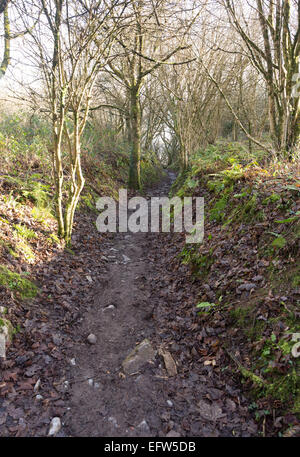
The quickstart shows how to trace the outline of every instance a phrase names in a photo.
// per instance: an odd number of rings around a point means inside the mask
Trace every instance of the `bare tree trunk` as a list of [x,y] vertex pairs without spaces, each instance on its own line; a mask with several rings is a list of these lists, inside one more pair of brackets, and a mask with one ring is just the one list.
[[63,172],[61,152],[61,137],[56,135],[54,141],[53,162],[53,170],[55,187],[56,199],[56,213],[58,225],[58,235],[63,238],[65,233],[64,229],[63,206]]
[[0,0],[0,14],[2,14],[7,7],[10,1],[11,0]]
[[[8,8],[7,6],[8,2],[6,2],[6,6],[3,11],[0,11],[0,13],[3,12],[4,30],[4,52],[2,61],[0,65],[0,79],[4,76],[8,67],[10,63],[10,44],[11,40],[10,33],[10,22],[8,12]],[[5,1],[3,4],[4,5]]]
[[130,108],[131,137],[132,145],[130,161],[129,180],[129,187],[135,189],[141,189],[140,170],[141,146],[141,112],[139,96],[139,87],[136,86],[131,89],[131,104]]
[[[253,149],[253,144],[251,139],[249,137],[248,142],[249,152],[252,153]],[[251,137],[252,135],[252,126],[250,120],[248,122],[248,130]]]
[[180,156],[181,160],[180,165],[181,171],[184,172],[188,167],[189,160],[189,156],[186,145],[179,132],[178,134],[178,138],[180,150]]
[[65,235],[64,237],[67,245],[71,245],[71,239],[75,213],[78,202],[85,183],[82,170],[81,161],[81,132],[79,118],[80,109],[74,112],[74,123],[73,142],[71,142],[70,137],[67,132],[69,143],[69,150],[71,169],[71,180],[68,198],[65,209],[64,223]]
[[54,157],[53,160],[53,171],[56,193],[56,211],[58,226],[58,235],[63,238],[65,234],[63,216],[63,182],[64,178],[63,173],[62,156],[61,152],[63,132],[65,120],[64,92],[57,94],[57,82],[61,79],[59,58],[60,50],[60,37],[61,17],[63,4],[63,0],[56,0],[55,24],[53,26],[54,45],[52,63],[51,86],[52,116],[53,140]]
[[235,27],[245,43],[248,51],[248,57],[250,61],[263,77],[266,83],[268,94],[268,103],[270,132],[275,153],[289,152],[290,158],[299,140],[299,93],[292,97],[293,76],[299,72],[300,34],[300,2],[295,2],[293,7],[291,0],[285,0],[273,2],[265,2],[261,0],[256,0],[257,13],[260,27],[262,45],[259,40],[255,42],[248,33],[248,25],[244,15],[238,16],[236,8],[237,3],[232,0],[224,0],[225,6],[233,21]]
[[126,129],[128,144],[131,145],[132,143],[132,131],[131,120],[129,114],[127,117],[127,114],[125,119],[126,125]]
[[234,120],[233,123],[233,141],[238,141],[238,126],[236,120]]

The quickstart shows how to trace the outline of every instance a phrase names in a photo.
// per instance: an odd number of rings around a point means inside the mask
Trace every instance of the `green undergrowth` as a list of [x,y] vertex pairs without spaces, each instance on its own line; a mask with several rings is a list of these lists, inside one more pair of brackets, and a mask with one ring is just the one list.
[[86,184],[81,196],[80,203],[81,208],[85,207],[89,209],[95,208],[96,200],[101,196],[108,196],[116,199],[118,195],[118,189],[121,187],[125,187],[125,181],[127,177],[129,162],[125,153],[120,153],[119,157],[115,153],[108,156],[103,156],[99,154],[93,153],[83,157],[83,167]]
[[[117,201],[119,197],[119,188],[127,188],[127,184],[129,171],[129,152],[119,151],[118,154],[111,154],[109,157],[101,155],[93,154],[85,158],[84,162],[86,181],[86,185],[82,193],[79,205],[79,209],[83,209],[92,211],[96,211],[96,202],[99,197],[104,196],[108,196],[113,198]],[[141,176],[142,192],[148,187],[153,185],[161,180],[166,175],[159,161],[155,158],[153,154],[143,154],[141,161]]]
[[21,299],[27,299],[34,298],[36,295],[38,290],[35,284],[25,277],[25,274],[21,275],[12,271],[4,265],[0,265],[0,285],[5,287],[10,290],[17,293]]
[[147,153],[142,156],[141,163],[141,180],[142,188],[144,189],[158,182],[165,176],[165,172],[161,164],[158,160],[154,154]]
[[34,264],[36,260],[36,246],[39,241],[40,237],[50,236],[55,229],[55,221],[53,205],[53,193],[50,185],[40,181],[41,177],[40,174],[33,173],[19,176],[0,175],[0,182],[2,193],[0,200],[0,234],[0,245],[8,254],[14,258],[29,264]]
[[196,276],[202,275],[200,277],[205,277],[209,272],[211,267],[214,263],[213,247],[207,252],[200,254],[199,249],[199,245],[196,244],[192,246],[188,245],[180,252],[179,257],[182,263],[191,266],[192,273]]
[[[37,173],[33,173],[21,176],[1,175],[0,181],[3,192],[3,197],[4,201],[7,205],[15,208],[24,205],[30,204],[33,218],[47,226],[47,219],[50,219],[54,217],[53,201],[53,192],[50,184],[42,183],[42,176]],[[23,237],[28,239],[28,231],[25,235],[26,227],[15,226],[15,228]]]
[[[282,408],[298,415],[300,414],[300,409],[299,398],[300,392],[299,363],[297,358],[293,357],[292,350],[295,344],[293,340],[293,335],[297,335],[300,330],[297,320],[297,307],[284,308],[284,303],[280,304],[282,308],[273,313],[275,317],[270,317],[266,319],[259,319],[260,301],[254,299],[246,304],[242,303],[235,306],[230,312],[231,325],[241,330],[252,348],[251,357],[251,370],[261,376],[264,381],[263,385],[256,385],[252,393],[257,398],[269,398],[280,402]],[[278,325],[285,331],[278,332]]]
[[[300,414],[299,358],[292,356],[292,349],[295,343],[292,336],[300,332],[299,317],[299,301],[296,297],[300,286],[299,244],[300,234],[300,211],[297,205],[300,195],[300,182],[293,164],[288,164],[286,174],[279,171],[280,166],[266,163],[263,152],[257,151],[249,157],[241,145],[227,144],[225,152],[223,144],[209,147],[206,151],[201,151],[193,158],[189,169],[178,177],[171,190],[171,196],[176,195],[182,197],[188,195],[205,197],[205,230],[204,241],[201,245],[185,246],[179,256],[182,263],[188,265],[195,278],[204,283],[223,284],[215,291],[216,299],[222,297],[222,311],[225,315],[228,323],[228,328],[239,328],[240,345],[248,350],[245,355],[250,361],[250,372],[263,379],[251,392],[254,399],[269,399],[278,403],[282,409],[296,415]],[[243,295],[236,293],[240,284],[247,283],[247,279],[239,279],[238,272],[234,287],[227,291],[226,270],[222,269],[219,262],[222,258],[222,249],[227,257],[230,253],[231,261],[250,272],[260,263],[266,267],[260,269],[264,279],[264,288],[256,286],[254,294],[247,292]],[[214,314],[219,307],[211,306],[204,294],[201,302],[205,308],[199,312],[200,318],[213,319]],[[227,251],[223,248],[225,239],[234,240],[234,248]],[[245,245],[251,255],[242,261],[240,257]],[[275,305],[270,299],[276,296]],[[231,276],[227,283],[233,283]]]
[[50,195],[51,186],[47,184],[41,182],[42,176],[38,173],[32,173],[32,174],[20,176],[6,175],[1,175],[0,178],[5,190],[9,191],[19,202],[30,201],[39,207],[46,207],[51,202]]
[[[295,201],[300,193],[300,185],[287,184],[281,187],[280,193],[272,191],[272,180],[266,168],[262,168],[255,159],[245,164],[245,157],[241,154],[241,163],[236,162],[238,154],[233,157],[226,158],[222,161],[210,162],[205,152],[204,158],[194,157],[190,169],[179,175],[172,187],[170,195],[185,196],[204,196],[206,220],[210,221],[214,224],[220,225],[222,230],[234,230],[238,224],[255,225],[267,221],[266,228],[259,241],[259,250],[273,258],[278,254],[289,253],[296,245],[300,236],[300,210],[294,210]],[[216,162],[219,166],[230,165],[229,167],[224,169],[216,168]],[[275,212],[277,216],[270,220],[270,211]],[[215,166],[214,173],[207,173]],[[205,166],[204,170],[200,166]]]
[[49,176],[51,169],[51,154],[49,154],[49,145],[51,141],[51,127],[48,118],[43,118],[24,111],[11,114],[0,112],[0,163],[2,172],[12,176],[16,176],[29,173],[33,173],[37,171],[45,176]]

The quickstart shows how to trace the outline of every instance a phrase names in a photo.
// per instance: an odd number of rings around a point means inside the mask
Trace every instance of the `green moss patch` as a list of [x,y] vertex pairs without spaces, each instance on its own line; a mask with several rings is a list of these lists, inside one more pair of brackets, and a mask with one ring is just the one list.
[[22,275],[11,271],[6,266],[0,265],[0,284],[8,289],[18,293],[22,299],[26,299],[33,298],[36,296],[38,290],[36,286],[30,281]]
[[196,245],[191,247],[185,247],[181,252],[179,256],[183,264],[190,264],[192,273],[196,276],[200,275],[205,276],[209,273],[211,267],[215,261],[213,254],[213,250],[211,249],[206,253],[201,254],[199,251],[199,246]]
[[0,333],[2,333],[2,332],[6,335],[9,342],[11,342],[12,339],[14,334],[15,334],[15,330],[13,326],[9,320],[8,319],[0,318]]
[[271,246],[276,248],[281,249],[285,247],[287,242],[285,238],[282,236],[280,236],[276,238],[271,244]]

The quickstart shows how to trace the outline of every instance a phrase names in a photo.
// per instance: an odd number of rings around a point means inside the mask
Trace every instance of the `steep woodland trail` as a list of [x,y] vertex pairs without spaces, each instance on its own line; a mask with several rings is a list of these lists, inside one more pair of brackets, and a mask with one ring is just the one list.
[[[172,250],[171,235],[129,233],[116,235],[103,242],[102,250],[107,269],[106,273],[94,279],[94,298],[87,304],[80,324],[73,328],[68,353],[70,363],[65,375],[67,394],[67,410],[62,420],[63,426],[58,435],[67,436],[245,436],[257,435],[257,428],[248,411],[246,401],[232,380],[222,378],[221,369],[214,370],[212,366],[204,364],[195,346],[187,358],[183,327],[192,325],[194,317],[179,316],[176,311],[183,296],[183,291],[177,293],[169,279],[177,273],[167,276],[168,259],[163,256],[162,249],[165,242]],[[137,345],[142,342],[146,337],[156,352],[156,358],[139,366],[136,372],[125,374],[121,364]],[[169,175],[169,179],[149,194],[166,197],[173,176]],[[89,344],[86,337],[93,333],[97,339],[96,344]]]

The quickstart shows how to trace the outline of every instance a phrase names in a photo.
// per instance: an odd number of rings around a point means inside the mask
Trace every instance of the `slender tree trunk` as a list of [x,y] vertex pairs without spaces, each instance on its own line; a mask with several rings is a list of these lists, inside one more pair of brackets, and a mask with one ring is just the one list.
[[10,43],[11,39],[10,34],[10,22],[8,12],[8,8],[7,5],[3,12],[4,18],[4,52],[2,61],[0,65],[0,78],[2,78],[5,74],[8,67],[10,63]]
[[[235,11],[234,0],[226,0],[226,8],[232,18],[238,32],[246,44],[249,51],[249,59],[265,80],[268,93],[268,103],[270,134],[273,146],[273,152],[278,155],[288,152],[291,159],[295,149],[299,143],[299,95],[292,95],[293,78],[299,71],[300,39],[300,3],[289,0],[281,0],[267,2],[263,0],[256,0],[257,11],[261,34],[262,43],[252,41],[248,36],[246,21],[242,24]],[[299,5],[293,8],[292,3]]]
[[238,141],[238,128],[236,120],[234,120],[233,123],[233,140],[234,142]]
[[78,202],[85,183],[85,180],[83,176],[81,164],[81,152],[80,139],[79,126],[78,115],[76,112],[74,115],[75,119],[74,124],[74,138],[73,151],[70,151],[71,160],[72,164],[71,177],[71,185],[69,189],[69,195],[67,204],[65,210],[64,226],[65,228],[65,235],[64,237],[67,245],[70,245],[75,213]]
[[[253,150],[252,143],[251,139],[249,137],[248,142],[249,151],[251,154]],[[252,136],[252,125],[249,119],[248,124],[248,130],[250,135]]]
[[128,143],[130,146],[132,143],[132,129],[130,116],[127,116],[127,114],[125,119],[126,123],[126,131],[127,135]]
[[56,198],[56,214],[58,225],[58,235],[63,238],[65,233],[64,229],[63,206],[63,172],[61,152],[61,142],[59,137],[55,137],[54,144],[53,171],[55,184]]
[[188,168],[189,158],[187,150],[186,145],[181,142],[180,146],[181,154],[181,170],[184,171]]
[[[57,90],[57,84],[61,79],[61,71],[59,62],[60,42],[60,35],[61,19],[63,0],[56,0],[55,4],[56,8],[55,17],[55,25],[53,29],[54,45],[52,63],[51,86],[52,118],[53,140],[53,169],[54,181],[56,192],[56,197],[55,201],[56,205],[56,213],[58,225],[58,235],[63,238],[65,234],[63,212],[63,182],[64,178],[63,174],[62,155],[61,149],[63,132],[65,121],[65,107],[64,92]],[[44,6],[43,9],[47,16],[48,13]]]
[[130,166],[129,175],[129,187],[133,189],[141,189],[140,170],[141,148],[141,111],[139,97],[139,87],[134,86],[131,90],[130,116],[131,132],[132,137],[131,138],[132,147],[131,150]]

